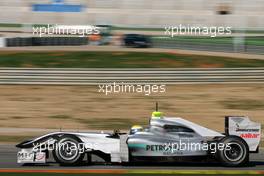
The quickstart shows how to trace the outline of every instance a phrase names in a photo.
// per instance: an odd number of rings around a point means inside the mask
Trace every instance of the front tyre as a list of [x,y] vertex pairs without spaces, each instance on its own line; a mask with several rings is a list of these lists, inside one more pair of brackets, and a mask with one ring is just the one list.
[[53,149],[53,154],[55,161],[61,164],[62,165],[68,165],[72,166],[75,165],[79,165],[83,160],[85,154],[81,152],[80,151],[78,147],[81,142],[81,140],[76,137],[72,136],[62,136],[58,141],[56,144],[56,147],[54,151]]
[[225,166],[235,167],[236,166],[242,166],[248,163],[249,161],[249,149],[247,143],[241,138],[237,136],[227,136],[222,139],[218,142],[225,146],[223,150],[218,150],[217,152],[217,156],[220,162]]

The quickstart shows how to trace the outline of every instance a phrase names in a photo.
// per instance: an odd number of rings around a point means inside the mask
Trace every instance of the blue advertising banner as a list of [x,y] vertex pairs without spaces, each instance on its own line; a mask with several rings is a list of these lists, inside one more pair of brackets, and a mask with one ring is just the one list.
[[80,4],[66,4],[64,0],[51,0],[53,1],[49,4],[33,4],[32,7],[32,11],[41,12],[81,12],[83,10],[84,6]]

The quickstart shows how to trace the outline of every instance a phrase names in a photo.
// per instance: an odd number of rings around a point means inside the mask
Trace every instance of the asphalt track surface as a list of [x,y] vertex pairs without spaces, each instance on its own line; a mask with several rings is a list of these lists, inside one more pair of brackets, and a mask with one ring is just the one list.
[[250,154],[250,162],[249,166],[245,167],[223,167],[216,163],[203,163],[199,162],[189,163],[179,163],[179,162],[171,164],[166,163],[162,164],[158,164],[130,165],[127,166],[115,164],[115,165],[108,164],[98,163],[91,165],[85,164],[85,162],[82,166],[72,167],[67,167],[59,166],[57,163],[51,162],[47,164],[37,165],[33,165],[35,166],[29,165],[25,166],[16,163],[16,158],[17,150],[13,144],[0,144],[0,170],[9,168],[16,169],[32,169],[36,170],[41,169],[46,169],[50,170],[55,169],[78,169],[82,170],[89,169],[93,170],[102,169],[120,169],[151,170],[155,169],[156,170],[218,170],[249,171],[253,170],[256,171],[264,171],[264,150],[260,150],[260,153],[256,154]]
[[99,46],[83,45],[81,46],[55,46],[57,47],[51,46],[45,46],[23,47],[10,47],[0,48],[1,53],[2,52],[52,52],[57,51],[55,52],[62,51],[60,52],[75,51],[87,51],[106,52],[104,51],[111,52],[137,52],[156,53],[172,53],[179,54],[196,55],[213,56],[228,57],[242,59],[259,59],[263,60],[264,59],[264,55],[259,54],[237,53],[228,52],[202,51],[196,50],[176,49],[154,48],[125,48],[118,46]]
[[131,84],[199,84],[222,83],[264,83],[264,68],[226,68],[204,69],[132,69],[83,69],[49,68],[0,68],[0,84],[7,84],[38,85],[93,85],[114,83]]

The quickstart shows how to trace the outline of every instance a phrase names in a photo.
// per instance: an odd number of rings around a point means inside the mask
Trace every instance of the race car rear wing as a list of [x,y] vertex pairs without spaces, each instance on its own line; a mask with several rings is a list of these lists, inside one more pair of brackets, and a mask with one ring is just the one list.
[[249,151],[252,152],[257,152],[258,150],[261,138],[261,125],[260,123],[252,122],[248,117],[236,116],[226,116],[225,119],[225,134],[228,135],[233,135],[238,136],[244,139],[248,145],[249,147]]

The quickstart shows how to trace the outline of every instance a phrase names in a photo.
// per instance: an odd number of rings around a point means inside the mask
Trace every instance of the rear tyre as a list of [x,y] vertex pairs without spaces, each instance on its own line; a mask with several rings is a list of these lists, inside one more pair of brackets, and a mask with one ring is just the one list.
[[70,136],[66,135],[60,138],[56,144],[56,147],[54,151],[53,149],[53,154],[55,161],[61,164],[62,165],[68,166],[68,165],[72,166],[81,164],[81,163],[83,160],[85,153],[80,152],[79,148],[77,147],[79,146],[78,144],[82,142],[81,140],[74,136]]
[[218,160],[225,166],[235,167],[236,166],[241,166],[246,165],[249,161],[249,149],[247,143],[241,138],[237,136],[227,136],[222,139],[218,142],[224,144],[225,146],[223,150],[218,150],[217,153]]

